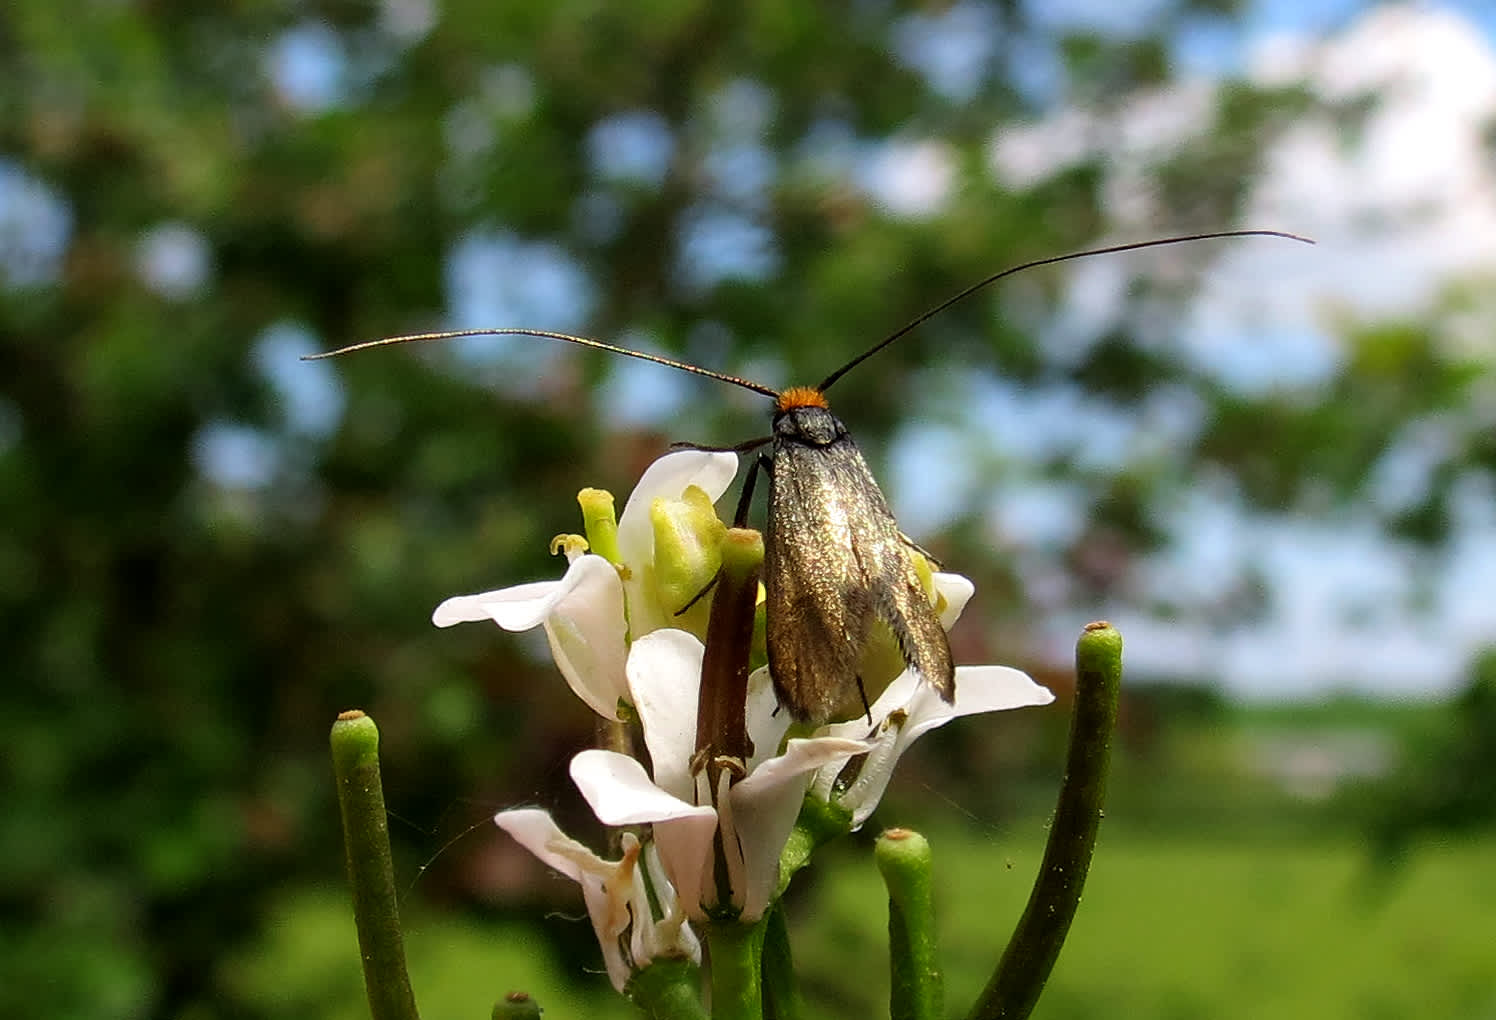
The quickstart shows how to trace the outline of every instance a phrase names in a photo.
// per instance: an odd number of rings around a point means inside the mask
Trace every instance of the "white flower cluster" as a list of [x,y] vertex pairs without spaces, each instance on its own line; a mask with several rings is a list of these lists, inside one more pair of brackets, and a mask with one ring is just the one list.
[[[688,922],[728,912],[749,923],[763,916],[776,892],[781,855],[807,792],[840,808],[856,829],[872,814],[900,755],[920,735],[962,715],[1050,703],[1054,696],[1019,670],[1000,666],[957,667],[955,703],[948,704],[916,674],[906,670],[875,699],[868,717],[823,726],[813,735],[785,740],[792,719],[778,708],[766,666],[750,676],[745,720],[754,751],[741,776],[722,774],[712,790],[706,769],[693,770],[705,616],[687,614],[686,630],[674,613],[716,573],[714,542],[722,529],[711,508],[737,474],[737,456],[728,452],[683,451],[664,456],[645,472],[617,523],[615,560],[569,547],[570,566],[562,579],[448,599],[432,615],[437,626],[490,619],[512,632],[543,626],[558,666],[573,691],[598,714],[615,720],[620,704],[631,705],[641,725],[653,774],[634,758],[611,750],[584,750],[573,758],[570,775],[601,822],[611,826],[651,826],[643,844],[631,831],[623,835],[623,859],[609,862],[563,834],[543,810],[501,811],[495,821],[545,862],[580,883],[613,983],[622,991],[632,973],[661,957],[700,958],[699,943]],[[974,590],[960,575],[935,573],[934,582],[942,625],[951,627]],[[850,783],[837,784],[854,756],[865,756]]]

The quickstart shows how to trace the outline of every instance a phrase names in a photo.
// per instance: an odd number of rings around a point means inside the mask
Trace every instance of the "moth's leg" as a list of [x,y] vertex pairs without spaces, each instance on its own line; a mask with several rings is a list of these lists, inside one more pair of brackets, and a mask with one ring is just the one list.
[[671,443],[669,449],[674,450],[692,450],[704,452],[722,452],[745,453],[756,449],[772,441],[772,436],[764,436],[744,441],[737,444],[723,446],[699,444],[687,441],[679,441]]
[[772,459],[766,455],[760,454],[749,469],[748,474],[744,482],[734,517],[734,527],[743,528],[747,526],[748,513],[753,495],[758,472],[761,470],[772,479]]
[[675,611],[673,615],[678,617],[684,614],[688,611],[711,591],[712,591],[720,579],[720,570],[706,585],[681,608]]
[[858,691],[865,713],[868,723],[871,726],[873,722],[869,701],[868,701],[862,677],[859,674],[856,678]]

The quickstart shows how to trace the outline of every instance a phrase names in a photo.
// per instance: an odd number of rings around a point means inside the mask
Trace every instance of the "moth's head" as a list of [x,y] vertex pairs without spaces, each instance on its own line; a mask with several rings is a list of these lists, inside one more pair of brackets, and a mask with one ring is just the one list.
[[779,394],[776,400],[773,422],[774,436],[816,446],[826,446],[846,436],[846,428],[829,409],[826,399],[820,390],[812,387],[792,387]]
[[814,387],[806,386],[793,386],[776,395],[775,417],[796,409],[808,407],[828,409],[829,405],[822,391]]

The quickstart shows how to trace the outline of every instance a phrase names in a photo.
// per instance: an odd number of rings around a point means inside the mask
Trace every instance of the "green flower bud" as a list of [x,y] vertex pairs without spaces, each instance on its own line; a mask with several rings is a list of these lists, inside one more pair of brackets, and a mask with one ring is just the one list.
[[586,487],[578,493],[578,499],[582,512],[585,534],[593,552],[603,557],[616,566],[620,564],[620,558],[617,539],[617,522],[614,497],[609,491]]
[[660,606],[672,619],[671,625],[704,636],[710,600],[701,599],[680,617],[673,615],[697,599],[714,579],[721,564],[721,542],[727,528],[717,516],[710,497],[699,487],[689,486],[680,500],[655,499],[649,511],[654,538],[654,593]]

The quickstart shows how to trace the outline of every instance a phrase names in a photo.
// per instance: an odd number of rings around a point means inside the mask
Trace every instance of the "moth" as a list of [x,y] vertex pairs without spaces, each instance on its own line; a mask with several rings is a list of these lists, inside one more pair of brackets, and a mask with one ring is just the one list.
[[905,663],[949,703],[955,698],[955,671],[947,635],[920,580],[914,557],[920,554],[901,532],[882,492],[844,423],[831,411],[824,393],[846,373],[955,303],[1002,278],[1027,269],[1080,258],[1208,239],[1268,235],[1307,242],[1307,238],[1272,230],[1235,230],[1117,245],[1034,260],[993,274],[942,302],[830,374],[816,386],[796,386],[779,391],[761,383],[582,336],[530,328],[469,329],[405,335],[357,344],[312,357],[331,357],[380,346],[482,335],[520,335],[565,342],[640,359],[744,388],[774,398],[771,435],[724,448],[745,454],[769,445],[770,453],[755,460],[743,487],[737,516],[745,518],[758,470],[768,473],[770,490],[765,543],[766,632],[770,674],[780,702],[798,720],[817,724],[868,708],[859,667],[877,623],[889,628]]
[[830,410],[822,387],[792,387],[777,395],[772,422],[772,454],[756,464],[769,473],[770,487],[765,539],[766,634],[770,673],[779,701],[799,720],[817,723],[869,707],[858,668],[876,623],[890,630],[907,666],[920,674],[947,701],[954,700],[954,663],[946,634],[912,559],[918,553],[898,529],[895,517],[845,424]]

